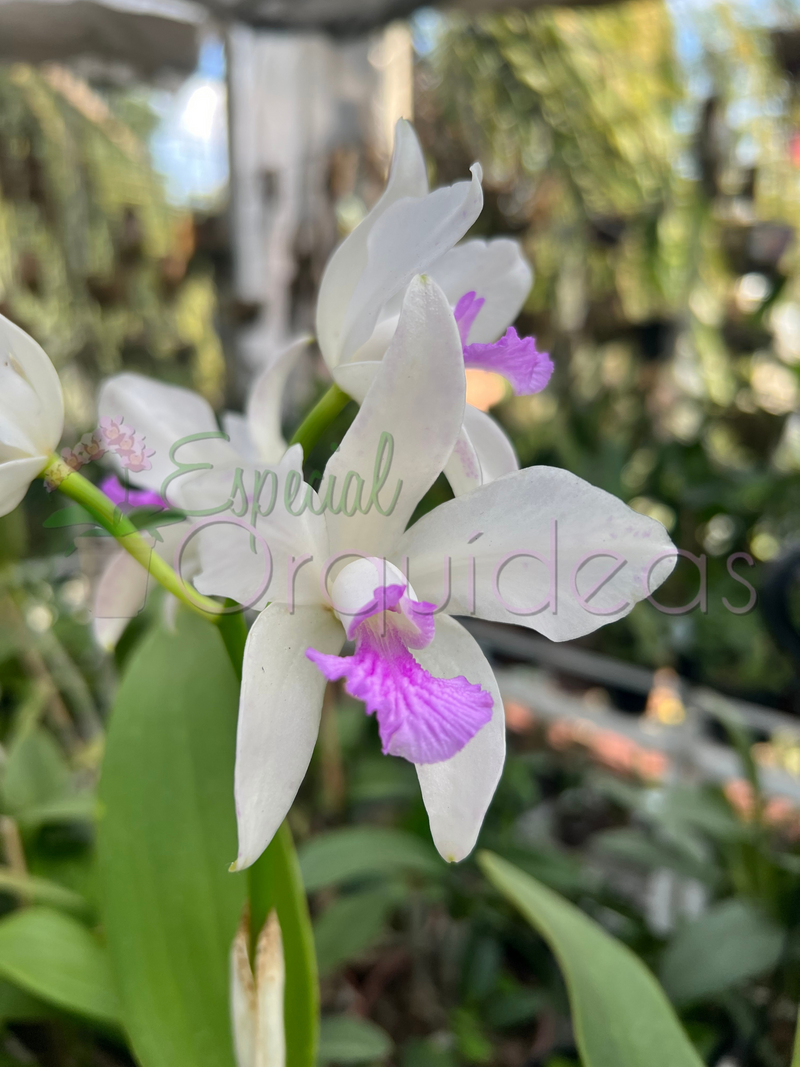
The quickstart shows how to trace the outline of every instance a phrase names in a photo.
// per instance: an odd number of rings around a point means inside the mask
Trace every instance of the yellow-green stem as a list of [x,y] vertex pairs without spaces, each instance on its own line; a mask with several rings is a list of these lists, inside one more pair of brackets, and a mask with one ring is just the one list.
[[351,398],[334,383],[329,388],[305,418],[291,439],[290,445],[301,444],[303,448],[304,460],[308,457],[311,449],[323,432],[333,420],[344,408]]
[[44,478],[72,500],[80,505],[135,559],[169,592],[191,609],[205,618],[218,623],[221,619],[222,606],[215,601],[198,593],[180,578],[178,574],[153,550],[152,546],[138,531],[130,520],[100,489],[79,473],[73,470],[59,457],[54,455],[42,473]]

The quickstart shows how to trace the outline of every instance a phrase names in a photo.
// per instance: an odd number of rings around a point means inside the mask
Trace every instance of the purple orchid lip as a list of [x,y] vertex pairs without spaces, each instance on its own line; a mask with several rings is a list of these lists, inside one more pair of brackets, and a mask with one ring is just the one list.
[[494,372],[506,377],[517,395],[530,395],[545,389],[555,368],[548,353],[539,352],[533,337],[520,338],[513,327],[508,328],[505,335],[493,343],[467,343],[471,328],[485,301],[472,291],[461,296],[454,310],[464,353],[465,366]]
[[126,487],[115,474],[108,474],[101,483],[100,488],[116,506],[133,508],[140,507],[159,507],[165,510],[167,506],[162,498],[152,490],[139,490]]
[[384,754],[400,756],[416,764],[438,763],[450,758],[460,751],[492,717],[493,697],[478,685],[470,684],[464,676],[447,679],[437,678],[424,669],[412,654],[411,648],[425,648],[434,638],[434,605],[416,601],[406,596],[406,585],[395,584],[375,587],[373,598],[356,616],[347,633],[356,643],[355,653],[350,658],[327,654],[308,648],[305,655],[332,681],[344,678],[346,692],[365,703],[367,714],[376,714]]

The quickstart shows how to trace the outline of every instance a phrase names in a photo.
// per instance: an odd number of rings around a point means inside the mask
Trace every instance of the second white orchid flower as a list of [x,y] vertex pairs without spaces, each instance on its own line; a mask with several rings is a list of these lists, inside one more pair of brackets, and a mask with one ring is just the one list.
[[[480,164],[472,166],[472,180],[429,192],[425,161],[412,126],[402,119],[397,123],[394,153],[386,189],[372,210],[331,256],[321,282],[316,319],[318,344],[336,383],[359,403],[363,400],[396,329],[404,295],[413,276],[424,272],[442,288],[458,323],[465,369],[480,368],[504,375],[518,394],[536,393],[546,385],[553,368],[548,355],[538,351],[533,338],[520,338],[512,327],[531,288],[533,275],[517,241],[505,238],[459,242],[479,216],[483,203]],[[486,413],[467,403],[462,429],[443,470],[457,496],[519,468],[512,446],[498,425]]]
[[[287,447],[281,432],[281,407],[286,380],[310,341],[305,336],[292,343],[261,372],[249,392],[245,414],[225,412],[221,422],[229,441],[224,440],[210,404],[196,392],[133,373],[122,373],[105,381],[98,397],[99,419],[118,419],[122,416],[154,445],[148,469],[128,475],[137,484],[153,494],[152,502],[158,502],[164,485],[177,468],[170,456],[173,446],[180,444],[179,461],[187,463],[205,463],[219,471],[224,471],[229,483],[236,467],[248,463],[277,464]],[[113,649],[128,623],[144,607],[149,581],[148,573],[122,549],[113,553],[102,570],[93,595],[92,609],[94,634],[102,647]],[[179,562],[175,557],[187,532],[187,522],[161,527],[157,538],[153,538],[153,551],[170,564],[178,564],[183,578],[188,581],[197,572],[193,545]],[[180,508],[186,478],[177,480],[169,494],[170,502]]]

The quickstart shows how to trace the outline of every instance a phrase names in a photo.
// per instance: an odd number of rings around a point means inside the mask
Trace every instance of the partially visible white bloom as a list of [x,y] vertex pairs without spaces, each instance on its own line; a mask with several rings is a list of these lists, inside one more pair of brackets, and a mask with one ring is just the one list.
[[[99,645],[108,651],[113,650],[129,622],[144,608],[151,583],[149,571],[124,549],[115,547],[93,588],[91,612],[93,632]],[[190,582],[199,571],[199,558],[194,544],[190,542],[180,561],[176,560],[176,555],[188,529],[188,521],[158,526],[156,535],[143,533],[152,544],[152,551],[173,567],[179,562],[179,572],[185,581]],[[171,594],[165,594],[165,611],[167,622],[171,624],[178,602]],[[104,548],[103,540],[91,542],[87,548]]]
[[230,990],[232,1023],[237,1067],[285,1067],[286,1058],[284,1012],[285,969],[281,930],[277,915],[273,909],[261,931],[256,947],[255,970],[251,967],[248,950],[249,934],[248,915],[244,916],[232,944],[230,958]]
[[63,429],[64,409],[61,385],[55,368],[42,348],[28,334],[0,315],[0,516],[12,511],[22,500],[31,482],[43,471],[59,442]]
[[[130,481],[161,495],[167,478],[179,468],[170,458],[171,449],[184,439],[201,435],[197,440],[187,441],[176,450],[175,457],[180,463],[208,463],[230,482],[229,471],[247,463],[277,464],[287,447],[281,432],[281,404],[286,380],[309,341],[303,336],[270,362],[249,391],[245,414],[224,412],[221,431],[209,402],[193,391],[132,373],[123,373],[105,380],[98,398],[99,419],[126,421],[154,447],[149,469],[130,474]],[[94,590],[92,610],[95,637],[105,649],[113,649],[129,621],[143,609],[150,575],[122,549],[111,556]],[[187,522],[159,527],[159,539],[154,539],[153,550],[179,571],[184,580],[190,581],[197,571],[196,544],[190,540],[184,558],[176,560],[176,553],[187,532]],[[180,507],[191,474],[178,479],[167,491],[168,502]],[[175,606],[171,596],[167,601],[167,612]]]
[[[133,373],[115,375],[103,382],[98,399],[99,419],[117,419],[121,417],[143,435],[154,452],[150,457],[151,469],[136,473],[132,481],[163,496],[165,483],[177,470],[176,460],[182,464],[207,463],[218,469],[234,468],[245,462],[276,463],[287,447],[281,433],[281,406],[284,387],[289,374],[310,340],[304,337],[294,342],[268,365],[250,389],[245,414],[225,413],[222,418],[223,430],[219,428],[215,414],[208,401],[193,391]],[[179,506],[187,477],[183,476],[167,489],[166,502]]]
[[[397,123],[394,153],[385,193],[364,219],[331,255],[321,282],[316,315],[317,337],[321,352],[338,386],[361,404],[397,327],[404,296],[413,277],[423,272],[440,286],[459,323],[466,367],[481,367],[507,376],[517,393],[538,392],[548,380],[553,367],[545,353],[539,353],[532,338],[518,338],[512,327],[532,286],[533,274],[517,241],[505,238],[459,242],[479,216],[483,203],[480,164],[472,166],[472,179],[429,192],[425,161],[412,126],[402,119]],[[498,424],[483,412],[467,404],[462,430],[444,472],[457,496],[518,469],[519,463],[510,443]]]

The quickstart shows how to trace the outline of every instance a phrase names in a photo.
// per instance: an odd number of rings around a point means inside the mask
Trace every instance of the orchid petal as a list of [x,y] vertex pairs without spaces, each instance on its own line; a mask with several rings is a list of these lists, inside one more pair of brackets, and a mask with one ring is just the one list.
[[[222,509],[217,515],[197,516],[192,538],[199,554],[200,566],[194,585],[201,593],[228,597],[245,606],[261,608],[269,601],[293,604],[320,603],[320,568],[327,555],[326,526],[319,498],[302,480],[302,448],[297,444],[287,451],[280,463],[272,467],[244,465],[237,471],[226,469],[199,473],[186,487],[183,494],[186,505],[196,512],[206,509]],[[230,508],[223,508],[230,498]]]
[[237,412],[223,411],[220,418],[223,431],[228,437],[231,445],[238,457],[248,463],[257,463],[259,458],[255,444],[250,435],[250,429],[246,415]]
[[503,705],[493,672],[478,644],[460,623],[445,616],[437,616],[436,635],[432,644],[414,652],[414,656],[427,671],[442,679],[463,674],[472,683],[479,686],[493,698],[492,718],[456,755],[441,763],[418,765],[417,771],[435,845],[442,856],[450,862],[459,861],[469,854],[474,846],[487,809],[500,779],[505,757],[505,727]]
[[419,598],[438,603],[447,598],[443,610],[450,614],[470,615],[526,626],[558,641],[576,638],[629,613],[634,604],[656,589],[670,574],[678,557],[665,529],[659,522],[635,512],[618,499],[564,470],[540,466],[515,472],[446,503],[421,518],[404,536],[397,549],[397,559],[409,558],[408,574]]
[[369,360],[340,364],[333,370],[332,374],[336,384],[354,400],[358,403],[362,404],[380,366],[380,360]]
[[465,408],[464,425],[480,463],[482,478],[482,485],[519,470],[519,463],[512,444],[501,426],[489,415],[468,403]]
[[364,702],[367,715],[376,714],[383,754],[401,757],[418,765],[440,763],[453,757],[491,720],[493,698],[478,686],[470,684],[464,676],[440,678],[425,670],[414,657],[407,646],[393,634],[381,637],[368,626],[356,633],[356,648],[353,655],[342,657],[308,649],[307,656],[330,681],[345,679],[346,692]]
[[321,281],[317,305],[316,330],[319,345],[327,365],[333,370],[341,358],[342,330],[344,317],[360,276],[368,264],[368,239],[377,222],[389,208],[403,198],[422,199],[428,192],[427,173],[424,159],[412,125],[400,119],[396,126],[394,151],[387,186],[382,196],[365,218],[342,243],[331,256]]
[[341,326],[339,349],[342,362],[351,359],[370,338],[377,324],[382,309],[391,298],[402,291],[414,277],[447,251],[462,237],[478,217],[483,204],[480,164],[473,164],[471,181],[440,188],[420,199],[403,199],[389,208],[375,224],[367,240],[368,259],[350,298]]
[[288,447],[281,431],[281,416],[283,395],[287,380],[298,359],[307,348],[312,338],[304,336],[293,343],[284,351],[262,372],[253,385],[248,396],[246,415],[250,437],[254,444],[256,452],[255,458],[267,463],[277,463]]
[[39,419],[41,411],[41,403],[30,383],[21,375],[21,369],[0,355],[0,445],[6,450],[11,450],[20,456],[47,455],[49,450],[45,449],[36,439],[40,432]]
[[12,459],[0,462],[0,517],[8,513],[18,506],[24,497],[31,482],[41,473],[47,462],[47,457],[43,456]]
[[458,440],[444,470],[446,476],[455,495],[460,496],[509,473],[518,470],[519,466],[513,447],[500,426],[488,415],[467,403],[465,407],[464,423]]
[[135,559],[123,550],[118,550],[109,559],[97,583],[92,602],[92,626],[95,637],[101,647],[109,651],[114,648],[131,619],[138,615],[144,607],[148,588],[149,572]]
[[[171,502],[180,504],[182,488],[193,475],[188,474],[174,480],[166,494],[161,490],[165,479],[179,469],[170,458],[170,451],[181,439],[197,434],[218,434],[219,430],[212,408],[204,398],[188,389],[163,383],[134,373],[123,373],[107,380],[101,388],[98,401],[99,418],[123,419],[140,435],[145,436],[147,448],[156,451],[151,457],[151,469],[136,474],[137,483],[158,492]],[[238,456],[229,443],[218,437],[208,437],[179,446],[175,458],[182,464],[209,463],[217,467],[237,464]]]
[[38,408],[34,424],[25,427],[40,454],[49,455],[57,446],[63,430],[64,410],[62,390],[58,375],[50,359],[38,343],[21,329],[0,315],[0,365],[7,362],[16,367],[33,391],[38,401]]
[[[483,484],[480,460],[470,436],[466,429],[463,425],[453,450],[444,468],[444,473],[453,491],[456,496],[463,495],[473,490]],[[465,410],[471,406],[466,404]]]
[[[335,488],[337,504],[349,480],[357,475],[365,482],[362,503],[366,514],[353,514],[360,493],[351,491],[346,495],[350,513],[326,511],[331,553],[349,552],[377,556],[386,555],[406,527],[414,508],[444,467],[461,430],[465,401],[465,379],[460,339],[452,312],[441,290],[430,279],[418,278],[409,286],[397,332],[353,424],[327,465],[319,495],[325,501]],[[392,460],[383,488],[369,508],[367,495],[374,483],[374,473],[382,464]]]
[[486,343],[496,340],[517,318],[531,289],[533,273],[517,242],[507,237],[488,241],[477,239],[468,240],[447,251],[439,260],[428,268],[428,272],[441,287],[454,307],[465,294],[473,292],[484,301],[469,332],[469,341]]
[[[92,624],[95,638],[102,647],[109,651],[114,648],[130,621],[143,610],[149,590],[149,571],[124,550],[118,550],[109,557],[95,587],[92,602]],[[188,583],[199,569],[196,547],[191,541],[180,559],[176,558],[178,548],[189,529],[189,522],[178,522],[160,527],[152,550],[179,572],[181,578]],[[164,610],[168,620],[179,602],[168,594],[164,602]]]
[[239,837],[239,852],[234,869],[240,870],[252,864],[266,848],[289,809],[306,772],[316,740],[326,679],[305,656],[308,646],[330,653],[338,652],[344,640],[344,629],[329,610],[319,607],[302,607],[291,613],[284,606],[273,604],[260,614],[249,633],[245,649],[236,751],[235,792]]
[[540,352],[533,337],[519,337],[514,327],[509,327],[504,336],[491,344],[471,343],[464,348],[464,359],[466,368],[475,368],[500,374],[506,377],[517,395],[533,395],[546,387],[555,368],[548,353]]
[[364,702],[367,715],[376,714],[384,754],[402,757],[414,763],[436,763],[450,758],[463,748],[492,717],[492,696],[462,676],[442,678],[425,671],[410,650],[424,648],[435,639],[434,605],[418,602],[401,572],[386,560],[363,558],[348,564],[337,576],[331,592],[332,607],[356,646],[351,656],[330,655],[309,647],[306,654],[330,681],[344,678],[347,693]]

